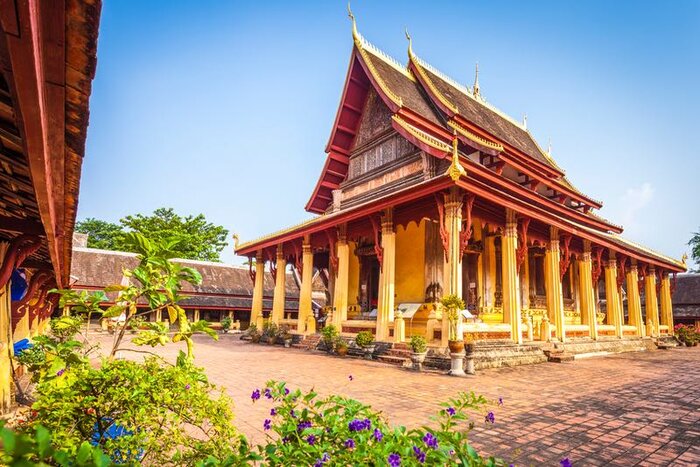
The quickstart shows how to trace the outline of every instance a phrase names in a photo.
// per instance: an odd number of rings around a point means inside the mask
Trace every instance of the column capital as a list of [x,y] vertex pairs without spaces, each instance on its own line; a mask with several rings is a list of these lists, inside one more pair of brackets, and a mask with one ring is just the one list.
[[547,248],[550,251],[556,252],[560,251],[559,232],[558,227],[550,226],[550,239]]
[[255,260],[256,258],[256,263],[264,263],[264,259],[263,250],[258,250],[256,253]]
[[452,211],[453,215],[456,215],[456,211],[461,211],[463,200],[463,194],[460,188],[455,186],[456,187],[451,187],[449,191],[443,195],[444,199],[445,208],[448,212]]
[[517,214],[513,209],[506,208],[506,221],[505,226],[504,235],[510,237],[517,238]]
[[277,245],[276,255],[276,259],[278,260],[282,260],[284,259],[284,255],[283,244],[278,244],[280,245]]
[[613,256],[606,261],[606,269],[617,270],[617,262],[615,258]]
[[382,234],[389,234],[393,233],[394,229],[393,214],[393,208],[387,208],[384,212],[381,219]]
[[589,256],[588,256],[590,259],[591,249],[591,244],[590,240],[583,239],[583,252],[585,256],[586,252]]

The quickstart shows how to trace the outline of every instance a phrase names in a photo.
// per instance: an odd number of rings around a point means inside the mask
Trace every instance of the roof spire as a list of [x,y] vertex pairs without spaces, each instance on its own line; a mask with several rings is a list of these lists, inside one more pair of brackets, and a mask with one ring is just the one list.
[[550,156],[551,156],[552,150],[552,142],[550,137],[548,141],[547,155]]
[[526,131],[527,129],[527,113],[525,113],[523,117],[523,127]]
[[413,56],[412,45],[412,39],[409,33],[407,27],[405,30],[405,34],[408,41],[408,52],[409,58],[410,60]]
[[475,73],[475,78],[473,88],[473,93],[474,97],[479,98],[481,98],[480,92],[479,81],[479,66],[478,62],[476,62]]
[[351,10],[350,4],[349,0],[347,6],[348,16],[352,22],[352,32],[353,38],[356,42],[359,41],[359,34],[357,30],[356,22],[355,17]]

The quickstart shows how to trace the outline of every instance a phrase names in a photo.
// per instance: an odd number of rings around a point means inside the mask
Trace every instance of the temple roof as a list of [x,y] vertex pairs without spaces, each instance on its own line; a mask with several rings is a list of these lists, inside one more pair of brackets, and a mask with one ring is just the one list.
[[676,278],[676,285],[672,296],[673,312],[675,318],[689,318],[700,319],[700,274],[694,273],[689,274],[678,274]]

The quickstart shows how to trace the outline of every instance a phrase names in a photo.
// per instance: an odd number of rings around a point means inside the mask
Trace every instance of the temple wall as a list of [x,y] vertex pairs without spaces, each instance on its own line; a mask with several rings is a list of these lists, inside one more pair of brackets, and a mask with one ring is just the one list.
[[401,226],[396,227],[396,303],[423,303],[425,293],[425,277],[423,273],[425,262],[425,219],[418,225],[412,221],[405,229]]

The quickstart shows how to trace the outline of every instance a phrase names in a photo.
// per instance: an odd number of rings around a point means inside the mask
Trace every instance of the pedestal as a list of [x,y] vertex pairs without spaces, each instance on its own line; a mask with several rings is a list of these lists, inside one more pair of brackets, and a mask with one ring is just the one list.
[[448,373],[448,375],[453,376],[467,376],[463,369],[464,361],[466,355],[465,351],[460,353],[450,353],[451,363],[451,368]]
[[474,375],[475,373],[475,363],[473,354],[469,354],[471,355],[466,356],[466,361],[465,368],[466,374],[470,375]]

